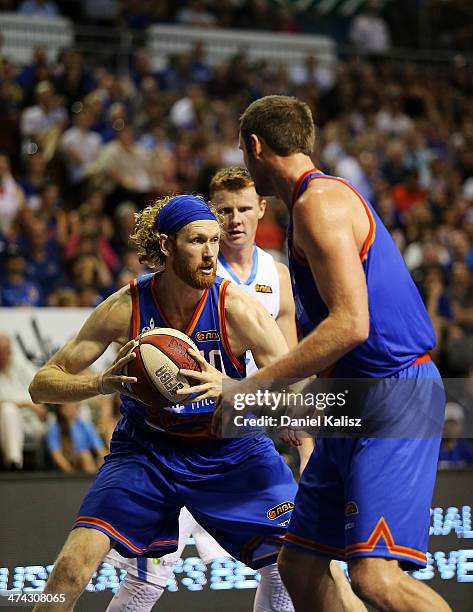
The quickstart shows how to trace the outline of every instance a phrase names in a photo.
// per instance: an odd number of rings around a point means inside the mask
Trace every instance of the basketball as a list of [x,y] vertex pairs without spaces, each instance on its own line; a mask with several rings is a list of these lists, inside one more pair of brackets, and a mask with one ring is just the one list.
[[135,357],[128,365],[128,375],[137,378],[137,382],[130,385],[131,390],[136,394],[143,403],[155,407],[163,407],[183,401],[186,397],[176,395],[177,390],[191,387],[193,383],[179,373],[179,369],[185,369],[201,371],[199,364],[187,352],[189,348],[198,349],[194,343],[186,334],[171,328],[157,328],[141,334],[136,338]]

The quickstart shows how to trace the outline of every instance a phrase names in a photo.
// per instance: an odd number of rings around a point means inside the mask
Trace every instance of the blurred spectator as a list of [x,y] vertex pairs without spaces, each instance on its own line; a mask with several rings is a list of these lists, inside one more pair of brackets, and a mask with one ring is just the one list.
[[30,441],[38,447],[45,430],[45,422],[47,411],[44,405],[32,403],[28,392],[28,387],[36,371],[31,364],[14,351],[9,337],[1,332],[0,337],[0,447],[2,455],[4,469],[11,470],[21,469],[23,465],[23,452],[25,440]]
[[450,300],[451,300],[455,316],[455,321],[467,332],[473,335],[473,281],[472,276],[464,260],[453,262],[451,274],[451,282],[448,293]]
[[33,100],[29,98],[33,95],[35,86],[43,80],[49,80],[51,73],[48,63],[46,48],[42,46],[37,46],[33,52],[33,61],[29,64],[25,65],[16,76],[16,80],[23,90],[26,105],[32,104]]
[[93,475],[103,462],[105,454],[105,447],[102,440],[91,423],[78,417],[78,404],[70,402],[56,406],[56,413],[57,421],[50,426],[47,435],[47,446],[56,468],[66,473],[85,472]]
[[61,58],[56,68],[55,72],[54,81],[57,94],[61,97],[67,108],[73,109],[77,106],[82,107],[82,103],[78,102],[84,96],[93,89],[95,82],[91,75],[85,68],[83,55],[75,50],[66,50],[61,54]]
[[44,302],[47,298],[63,280],[63,267],[58,242],[53,238],[49,237],[47,229],[47,224],[44,218],[40,215],[35,215],[27,230],[24,252],[27,254],[25,272],[28,278],[34,279],[41,291]]
[[24,256],[15,245],[10,245],[3,254],[4,264],[3,274],[0,277],[0,305],[5,307],[22,306],[37,306],[42,305],[42,297],[40,289],[37,283],[27,279],[25,273],[26,261]]
[[473,449],[470,440],[461,438],[463,431],[464,413],[461,405],[453,402],[447,402],[445,412],[445,418],[443,435],[439,455],[439,469],[458,468],[462,468],[468,466],[473,466]]
[[42,185],[40,197],[40,205],[37,212],[42,215],[47,223],[48,235],[56,240],[58,244],[62,247],[64,246],[67,238],[67,217],[65,212],[62,208],[61,192],[57,183],[49,182]]
[[116,139],[103,147],[97,159],[88,169],[88,174],[94,178],[96,184],[100,184],[109,195],[111,201],[113,197],[113,204],[119,200],[127,197],[141,202],[142,196],[152,190],[154,186],[154,177],[152,171],[151,157],[145,149],[136,143],[133,128],[126,126],[117,133]]
[[0,155],[0,232],[7,236],[11,235],[14,220],[25,203],[24,195],[20,187],[11,175],[9,159],[4,155]]
[[21,130],[24,140],[25,152],[31,154],[35,154],[39,148],[47,161],[53,157],[58,139],[62,130],[66,123],[67,115],[66,111],[55,94],[53,87],[49,81],[42,81],[36,87],[35,92],[37,101],[37,105],[28,108],[24,110],[21,121]]
[[87,107],[74,116],[74,126],[65,131],[61,137],[60,146],[69,175],[70,182],[74,185],[78,185],[84,178],[87,166],[95,161],[100,151],[102,144],[100,136],[91,130],[93,119],[91,111]]
[[19,184],[23,190],[26,199],[26,203],[29,208],[36,210],[41,206],[41,191],[46,182],[46,166],[44,158],[42,154],[39,152],[33,155],[28,155],[26,159],[26,172],[19,180]]
[[[104,229],[108,229],[108,223],[105,227],[101,222],[100,213],[93,214],[91,209],[88,204],[83,204],[80,208],[78,214],[78,223],[71,231],[64,249],[64,254],[67,260],[75,257],[79,254],[91,254],[98,255],[108,268],[110,272],[117,272],[120,265],[119,258],[112,248]],[[89,244],[93,245],[92,249],[86,250]]]
[[290,67],[290,80],[294,85],[309,84],[315,85],[320,91],[328,91],[335,83],[335,76],[333,70],[326,66],[320,64],[315,54],[308,54],[306,57],[303,65],[296,64]]
[[414,206],[425,206],[427,202],[427,194],[420,184],[418,173],[415,171],[411,171],[407,173],[403,182],[395,186],[392,191],[392,196],[394,205],[400,213],[408,215]]
[[27,15],[33,17],[55,17],[59,15],[59,11],[55,3],[51,0],[23,0],[19,7],[18,11],[22,14]]
[[135,221],[135,213],[139,212],[135,202],[124,201],[117,206],[114,212],[114,231],[111,240],[112,247],[116,253],[122,253],[130,249],[129,237],[133,231]]
[[387,23],[380,14],[380,9],[379,0],[368,0],[366,4],[365,12],[355,17],[351,23],[349,35],[350,40],[356,47],[358,51],[368,54],[384,54],[389,50],[390,44],[390,35],[389,28]]
[[412,122],[402,109],[402,100],[399,94],[394,92],[390,94],[386,103],[381,109],[376,116],[376,127],[382,132],[395,137],[401,136],[407,132],[412,125]]

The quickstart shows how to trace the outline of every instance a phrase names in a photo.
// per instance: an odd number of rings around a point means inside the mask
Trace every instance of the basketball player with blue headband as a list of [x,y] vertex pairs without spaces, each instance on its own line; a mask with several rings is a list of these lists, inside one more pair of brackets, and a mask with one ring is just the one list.
[[[96,568],[113,546],[123,557],[157,558],[176,550],[178,542],[178,516],[183,505],[231,556],[258,570],[275,563],[291,512],[296,486],[292,473],[276,451],[271,440],[265,436],[218,439],[212,437],[210,428],[215,398],[220,394],[223,375],[240,380],[245,376],[245,354],[250,349],[258,367],[264,367],[287,350],[285,339],[274,320],[259,303],[233,284],[215,276],[221,229],[216,213],[202,198],[187,195],[163,198],[138,213],[133,238],[141,260],[157,271],[136,279],[98,306],[75,336],[40,369],[29,387],[33,401],[55,403],[85,400],[98,394],[121,393],[121,418],[112,437],[111,450],[83,502],[73,528],[55,564],[44,592],[66,594],[66,603],[38,604],[34,610],[71,610]],[[196,374],[195,399],[191,405],[161,409],[151,408],[139,401],[128,387],[137,380],[126,374],[126,366],[134,357],[135,337],[152,327],[172,327],[190,335],[202,354],[191,352],[203,370]],[[113,342],[121,347],[113,364],[97,375],[87,370]],[[269,602],[266,609],[292,610],[289,598],[281,591],[279,609]],[[129,610],[139,610],[139,602],[130,601]]]
[[[223,231],[217,263],[217,275],[235,282],[245,291],[259,301],[277,322],[290,347],[296,343],[295,309],[288,270],[268,253],[255,245],[255,236],[258,223],[264,213],[266,202],[257,195],[250,174],[242,167],[225,167],[218,171],[212,179],[209,189],[212,202],[223,221]],[[173,573],[173,567],[181,556],[189,537],[193,537],[200,558],[207,564],[216,559],[230,556],[195,520],[187,509],[182,508],[179,518],[179,546],[177,551],[157,560],[143,558],[133,559],[122,558],[114,549],[103,560],[127,571],[126,576],[108,607],[106,612],[122,612],[132,599],[140,602],[139,612],[149,612],[164,592],[167,583]],[[262,585],[257,592],[254,609],[258,612],[268,609],[287,609],[281,598],[281,584],[279,574],[275,565],[262,569]],[[329,568],[344,597],[344,606],[352,612],[366,609],[352,592],[342,572],[334,561]],[[313,448],[313,438],[301,438],[301,445],[297,447],[300,455],[301,473]],[[248,354],[246,362],[247,375],[256,369],[253,359]],[[281,431],[280,438],[289,442],[290,438]],[[146,595],[140,597],[140,590]]]

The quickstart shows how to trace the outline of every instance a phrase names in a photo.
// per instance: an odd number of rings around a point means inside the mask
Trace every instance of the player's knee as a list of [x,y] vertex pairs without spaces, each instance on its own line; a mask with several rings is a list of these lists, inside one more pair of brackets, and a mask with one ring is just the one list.
[[395,590],[396,577],[390,567],[379,567],[375,564],[365,563],[361,560],[356,563],[350,564],[350,569],[351,587],[355,594],[362,600],[375,606],[383,604],[383,607],[389,600],[390,596]]

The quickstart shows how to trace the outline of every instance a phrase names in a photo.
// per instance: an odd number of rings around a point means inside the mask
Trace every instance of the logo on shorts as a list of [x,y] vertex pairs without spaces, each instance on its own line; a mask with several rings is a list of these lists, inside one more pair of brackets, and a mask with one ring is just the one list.
[[207,331],[201,331],[196,334],[196,339],[201,342],[210,341],[214,340],[219,341],[220,337],[217,331],[215,330],[209,330]]
[[282,515],[293,510],[294,508],[294,503],[290,502],[291,501],[287,501],[280,504],[269,510],[268,509],[267,515],[268,519],[273,520],[277,519]]
[[345,515],[347,516],[355,514],[358,514],[358,507],[356,503],[352,501],[350,501],[346,503],[345,508]]
[[256,284],[255,289],[256,292],[264,293],[268,294],[272,294],[273,292],[272,287],[267,285],[260,284]]

